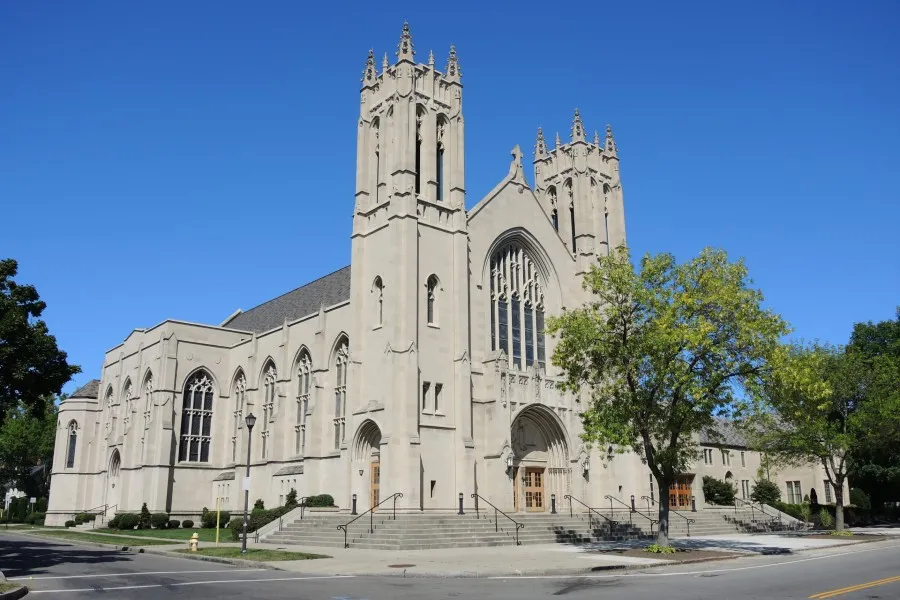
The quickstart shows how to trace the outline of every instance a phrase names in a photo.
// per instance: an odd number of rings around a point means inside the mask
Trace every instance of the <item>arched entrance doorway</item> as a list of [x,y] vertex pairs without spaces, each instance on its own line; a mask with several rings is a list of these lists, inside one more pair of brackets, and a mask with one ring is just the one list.
[[[374,506],[381,500],[381,458],[380,454],[381,432],[376,423],[370,420],[365,420],[360,426],[354,438],[352,457],[352,475],[357,476],[359,482],[351,487],[358,498],[358,513]],[[367,498],[368,505],[363,501],[359,503],[360,498]]]
[[568,444],[563,426],[554,413],[542,405],[535,405],[524,408],[513,421],[511,429],[511,440],[513,459],[513,479],[514,509],[519,512],[543,512],[549,510],[551,495],[555,494],[558,502],[569,492],[571,475],[568,457]]
[[113,513],[120,508],[119,506],[121,495],[120,475],[121,461],[120,454],[118,449],[114,449],[111,455],[107,472],[106,501],[107,510]]

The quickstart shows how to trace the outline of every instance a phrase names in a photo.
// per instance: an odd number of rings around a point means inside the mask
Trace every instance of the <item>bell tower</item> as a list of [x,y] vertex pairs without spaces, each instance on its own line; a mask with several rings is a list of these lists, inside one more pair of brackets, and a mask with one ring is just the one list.
[[580,113],[577,108],[574,113],[570,143],[561,144],[559,134],[556,134],[554,147],[548,148],[542,129],[538,130],[534,161],[536,194],[563,242],[572,254],[578,258],[579,272],[585,272],[595,256],[608,254],[610,248],[625,244],[624,212],[617,151],[611,128],[607,125],[605,142],[601,143],[598,133],[594,133],[593,142],[588,142]]
[[[437,70],[432,52],[425,63],[418,63],[409,24],[404,24],[392,65],[386,53],[378,69],[374,52],[370,50],[363,73],[358,124],[356,188],[352,240],[351,289],[354,323],[350,337],[351,362],[357,365],[359,394],[354,409],[354,432],[372,407],[381,427],[381,494],[403,492],[402,504],[411,507],[427,507],[431,501],[450,506],[457,493],[471,488],[456,482],[458,459],[471,439],[468,333],[468,244],[465,202],[464,141],[461,72],[455,48],[451,45],[444,71]],[[440,433],[441,452],[429,446],[437,443],[436,430]]]

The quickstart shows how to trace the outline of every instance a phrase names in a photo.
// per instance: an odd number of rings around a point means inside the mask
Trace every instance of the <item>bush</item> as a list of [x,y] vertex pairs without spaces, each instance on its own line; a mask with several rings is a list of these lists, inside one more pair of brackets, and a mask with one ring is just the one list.
[[142,505],[138,523],[137,528],[140,529],[150,529],[151,525],[151,514],[147,506],[146,501]]
[[119,529],[120,523],[120,516],[117,514],[107,522],[106,526],[111,529]]
[[[204,509],[205,511],[201,516],[201,527],[206,528],[216,528],[217,524],[216,519],[216,512]],[[219,511],[218,527],[222,528],[227,527],[230,520],[230,513],[227,511]]]
[[133,513],[122,513],[115,516],[118,518],[118,529],[127,530],[133,530],[139,525],[141,518],[139,514]]
[[823,507],[819,514],[819,521],[822,527],[826,529],[831,529],[834,525],[834,518],[828,510]]
[[804,522],[810,522],[811,520],[812,510],[810,504],[806,501],[804,501],[799,508],[800,513]]
[[181,527],[185,529],[189,529],[194,527],[194,521],[189,519],[187,519],[181,521]]
[[720,480],[710,476],[704,476],[702,487],[706,502],[709,504],[720,505],[734,505],[735,491],[731,484],[725,481]]
[[667,554],[672,554],[677,552],[676,548],[672,546],[664,546],[657,544],[653,544],[643,549],[648,553]]
[[168,525],[169,521],[169,515],[166,513],[153,513],[150,517],[150,524],[156,529],[166,529]]
[[858,488],[852,488],[850,491],[850,504],[864,510],[871,510],[871,503],[869,498],[865,492]]
[[181,523],[177,520],[169,520],[167,526],[168,529],[178,529]]
[[331,507],[335,506],[333,497],[328,494],[321,494],[319,495],[311,496],[307,498],[305,502],[305,506],[310,507]]
[[28,512],[29,500],[27,497],[11,498],[7,515],[8,515],[8,522],[23,522]]
[[779,488],[776,483],[763,479],[756,482],[751,492],[750,499],[756,502],[773,506],[781,501],[781,493]]
[[254,504],[253,509],[254,510],[263,510],[266,508],[262,499],[257,499]]
[[295,489],[291,488],[287,495],[285,499],[285,507],[289,507],[293,508],[298,505],[297,493]]
[[69,520],[65,522],[65,527],[68,528],[75,527],[76,525],[76,521],[72,520]]
[[41,497],[36,500],[35,508],[34,508],[35,512],[46,513],[48,506],[48,499],[45,497]]
[[35,511],[30,513],[25,517],[24,522],[27,524],[42,525],[45,517],[45,513]]
[[[294,507],[283,506],[268,510],[262,509],[255,509],[250,513],[248,521],[248,534],[253,532],[289,512]],[[232,540],[239,541],[241,538],[243,530],[243,519],[238,516],[229,522],[227,526],[231,531]]]
[[76,525],[80,525],[84,523],[86,521],[84,520],[85,514],[83,513],[78,513],[80,514],[76,514],[73,521]]

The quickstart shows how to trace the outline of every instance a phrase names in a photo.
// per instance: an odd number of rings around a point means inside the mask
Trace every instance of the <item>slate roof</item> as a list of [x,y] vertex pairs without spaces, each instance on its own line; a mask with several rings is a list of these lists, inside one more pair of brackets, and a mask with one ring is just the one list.
[[235,475],[234,471],[228,471],[220,474],[212,481],[220,481],[233,480],[235,479]]
[[223,324],[224,327],[260,333],[281,326],[285,319],[292,321],[316,313],[322,305],[327,307],[350,299],[350,265],[248,310],[240,313]]
[[296,474],[304,474],[304,467],[301,463],[301,465],[291,465],[283,467],[274,473],[274,476],[278,476]]
[[702,431],[700,435],[700,444],[742,447],[748,447],[748,442],[744,436],[731,422],[723,418],[719,417],[715,419],[715,432]]
[[100,380],[93,379],[76,390],[69,398],[88,398],[95,399],[99,397],[99,392]]

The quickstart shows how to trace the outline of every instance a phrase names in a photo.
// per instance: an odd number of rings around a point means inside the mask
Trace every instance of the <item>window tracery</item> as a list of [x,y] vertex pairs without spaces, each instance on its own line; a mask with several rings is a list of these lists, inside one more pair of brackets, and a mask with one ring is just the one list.
[[341,342],[335,354],[334,364],[335,370],[335,385],[334,389],[335,401],[335,406],[333,423],[334,427],[334,448],[338,450],[345,439],[346,427],[347,378],[348,373],[349,359],[348,343],[345,337]]
[[544,293],[538,268],[521,245],[514,241],[499,248],[492,256],[490,269],[491,319],[491,349],[504,351],[511,367],[520,369],[529,367],[536,362],[541,369],[545,368]]
[[181,418],[181,437],[179,451],[179,462],[209,462],[213,409],[214,387],[210,377],[205,371],[200,370],[190,377],[184,388],[183,407]]
[[304,453],[306,445],[307,429],[307,416],[309,408],[309,404],[311,383],[312,363],[309,354],[304,351],[298,360],[297,365],[298,388],[297,405],[297,412],[295,428],[295,453],[301,455]]

